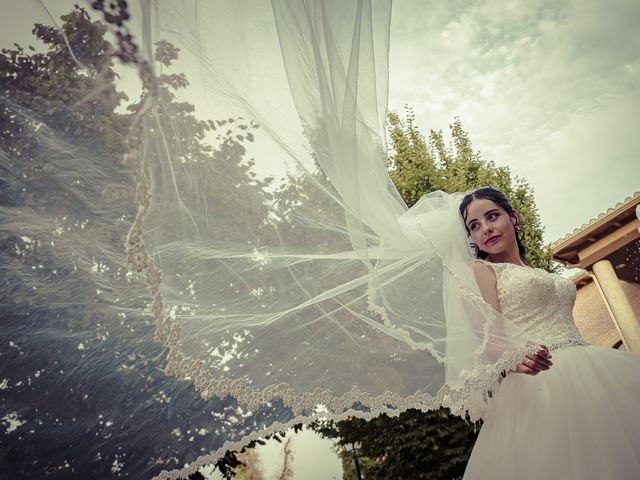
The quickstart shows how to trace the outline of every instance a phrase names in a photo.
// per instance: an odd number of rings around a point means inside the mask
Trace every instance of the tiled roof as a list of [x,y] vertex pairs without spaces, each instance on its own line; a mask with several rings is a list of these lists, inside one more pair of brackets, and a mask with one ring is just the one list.
[[551,250],[570,238],[580,233],[580,232],[593,225],[604,217],[610,214],[624,205],[636,199],[640,198],[640,191],[638,191],[633,194],[622,201],[618,203],[613,207],[609,208],[606,212],[601,213],[596,217],[593,218],[579,227],[577,227],[574,231],[567,234],[561,238],[551,243],[548,247]]

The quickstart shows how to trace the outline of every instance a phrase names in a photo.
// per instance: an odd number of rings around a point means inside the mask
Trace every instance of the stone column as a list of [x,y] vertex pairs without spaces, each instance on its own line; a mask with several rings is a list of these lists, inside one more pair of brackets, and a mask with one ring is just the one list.
[[618,329],[622,334],[624,342],[630,352],[640,354],[640,324],[629,302],[615,273],[614,269],[609,260],[603,259],[593,264],[592,269],[603,294],[605,301],[612,313]]

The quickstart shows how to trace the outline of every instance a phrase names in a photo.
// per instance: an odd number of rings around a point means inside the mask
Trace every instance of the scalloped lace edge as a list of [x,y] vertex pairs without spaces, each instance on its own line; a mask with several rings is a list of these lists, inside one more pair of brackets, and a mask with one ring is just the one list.
[[[314,405],[321,404],[327,406],[327,400],[333,406],[349,406],[339,413],[305,414],[297,415],[289,421],[275,423],[266,428],[254,431],[237,441],[227,441],[220,448],[201,456],[184,468],[164,471],[152,478],[159,480],[180,479],[194,473],[201,467],[215,463],[229,451],[239,451],[251,441],[279,432],[285,431],[297,424],[307,425],[321,418],[329,420],[338,421],[353,417],[370,420],[384,413],[394,418],[407,410],[414,408],[424,412],[444,407],[449,408],[452,414],[475,422],[486,415],[489,402],[487,393],[496,394],[504,377],[503,373],[523,357],[539,350],[538,345],[530,345],[517,351],[506,352],[495,365],[487,365],[484,369],[471,372],[463,371],[460,381],[453,385],[444,385],[434,397],[421,391],[406,397],[388,392],[375,396],[359,391],[356,386],[348,393],[338,398],[329,391],[318,389],[312,394],[298,395],[287,385],[287,392],[282,392],[282,396],[278,395],[286,405],[297,404],[296,397],[300,397]],[[574,346],[589,346],[581,338],[548,345],[549,350]],[[353,410],[353,405],[358,402],[372,410],[368,411]],[[246,400],[245,394],[239,394],[241,398]],[[271,390],[270,386],[261,393]]]
[[[134,119],[125,138],[125,144],[128,150],[123,157],[124,162],[131,170],[135,180],[138,210],[129,230],[125,244],[128,263],[135,272],[143,273],[152,299],[150,307],[156,323],[154,339],[170,348],[165,373],[191,379],[204,398],[231,395],[241,404],[252,408],[279,397],[294,412],[294,419],[284,423],[275,423],[264,429],[255,431],[236,441],[227,441],[217,450],[199,457],[188,466],[182,469],[163,471],[153,479],[176,479],[195,472],[202,466],[216,462],[229,450],[239,450],[249,442],[300,423],[308,424],[320,417],[312,415],[316,405],[323,404],[331,411],[322,417],[337,421],[350,417],[370,419],[385,413],[393,417],[411,408],[427,411],[443,407],[449,408],[452,414],[465,418],[467,414],[473,423],[485,415],[489,396],[496,393],[506,371],[524,356],[538,351],[538,345],[530,345],[515,351],[505,352],[497,363],[490,365],[482,365],[472,371],[463,371],[455,384],[445,384],[435,396],[419,391],[407,397],[387,391],[380,395],[372,395],[362,391],[356,386],[339,397],[330,391],[318,388],[312,392],[298,395],[287,383],[269,386],[262,390],[253,389],[245,379],[215,378],[210,371],[205,370],[204,362],[185,356],[179,350],[181,330],[164,311],[163,297],[160,292],[161,274],[148,253],[143,240],[144,218],[150,204],[151,193],[142,168],[141,141],[144,115],[153,109],[153,95],[149,95]],[[156,91],[152,69],[139,53],[126,24],[118,25],[105,16],[106,23],[120,36],[116,56],[119,52],[123,61],[136,63],[143,84],[152,92]],[[589,345],[579,338],[571,338],[548,346],[549,350],[572,345]],[[371,410],[367,412],[352,409],[356,402]]]

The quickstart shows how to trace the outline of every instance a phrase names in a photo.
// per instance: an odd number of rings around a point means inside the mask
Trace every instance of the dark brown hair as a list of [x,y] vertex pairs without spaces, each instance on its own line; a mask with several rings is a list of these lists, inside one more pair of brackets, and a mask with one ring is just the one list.
[[[506,196],[501,192],[491,187],[484,187],[476,190],[464,197],[460,205],[459,210],[465,224],[465,229],[470,237],[471,234],[466,224],[467,210],[470,203],[476,199],[487,199],[493,202],[507,212],[509,216],[514,215],[516,218],[516,223],[514,227],[516,240],[520,257],[526,264],[526,249],[524,245],[524,231],[517,228],[521,223],[519,215],[514,210]],[[477,257],[484,260],[489,254],[481,250],[474,243]]]

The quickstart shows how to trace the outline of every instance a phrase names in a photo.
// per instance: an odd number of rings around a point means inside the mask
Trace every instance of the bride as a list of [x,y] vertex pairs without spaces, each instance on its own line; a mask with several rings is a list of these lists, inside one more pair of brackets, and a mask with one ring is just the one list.
[[[537,340],[542,347],[537,353],[528,355],[507,374],[497,394],[491,399],[486,417],[465,472],[464,479],[531,479],[546,478],[569,479],[634,479],[640,473],[640,357],[627,352],[585,344],[573,323],[572,310],[576,293],[572,281],[542,270],[528,267],[521,237],[518,216],[502,193],[492,188],[481,188],[465,196],[459,207],[466,229],[476,249],[478,259],[472,267],[484,300],[510,320],[509,330],[515,335],[526,335]],[[548,349],[545,345],[556,345]]]

